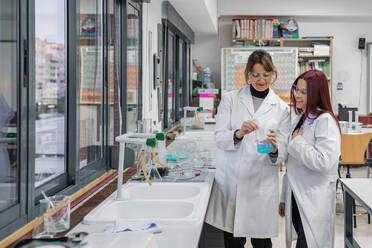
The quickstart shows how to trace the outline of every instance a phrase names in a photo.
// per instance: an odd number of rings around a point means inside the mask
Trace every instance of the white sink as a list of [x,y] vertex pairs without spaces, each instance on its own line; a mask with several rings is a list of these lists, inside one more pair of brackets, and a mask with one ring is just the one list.
[[155,183],[151,186],[141,183],[134,183],[128,185],[123,191],[122,195],[124,200],[135,199],[151,199],[149,200],[156,199],[160,200],[167,199],[184,199],[191,198],[197,196],[200,192],[200,187],[196,186],[189,183]]
[[103,247],[118,248],[122,248],[124,244],[125,248],[159,248],[153,234],[148,233],[134,232],[123,232],[121,233],[93,233],[89,234],[87,238],[83,241],[87,244],[83,247],[90,248],[99,248]]
[[96,217],[100,219],[116,220],[117,219],[179,219],[188,217],[193,211],[193,204],[189,202],[156,201],[115,201],[108,205],[108,206],[97,213]]
[[198,221],[201,217],[204,211],[200,206],[208,202],[209,183],[170,183],[166,182],[164,183],[153,183],[153,186],[150,186],[145,183],[130,183],[123,186],[122,200],[116,200],[116,191],[94,210],[84,217],[84,223],[88,224],[103,223],[111,223],[121,219],[130,220],[153,220],[162,223],[168,223]]

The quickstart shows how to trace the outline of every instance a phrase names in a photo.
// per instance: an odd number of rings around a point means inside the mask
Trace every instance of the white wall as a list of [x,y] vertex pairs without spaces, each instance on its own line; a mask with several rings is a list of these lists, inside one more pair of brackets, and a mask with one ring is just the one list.
[[[343,18],[296,17],[299,25],[300,36],[334,36],[333,59],[333,93],[332,102],[335,113],[338,108],[338,102],[351,107],[359,107],[359,114],[367,114],[367,79],[366,62],[367,64],[366,49],[361,52],[358,48],[358,37],[365,37],[367,41],[372,42],[372,21],[367,18],[347,18],[347,22],[343,21]],[[231,45],[231,18],[224,17],[220,19],[219,27],[220,47],[226,47]],[[212,50],[203,50],[204,62]],[[337,82],[343,82],[343,91],[337,91]],[[214,63],[214,60],[209,60],[209,63]]]
[[[157,25],[161,23],[161,6],[163,1],[159,0],[155,1],[151,1],[151,3],[143,3],[143,33],[143,71],[142,77],[143,83],[143,95],[143,118],[150,118],[157,123],[159,122],[158,117],[158,109],[157,90],[153,90],[153,54],[158,52],[158,34]],[[151,32],[151,44],[149,44],[149,32]],[[148,52],[150,48],[151,52]]]
[[310,0],[312,1],[304,0],[283,0],[279,1],[267,0],[256,1],[252,0],[219,0],[218,5],[218,16],[235,15],[270,15],[293,16],[291,15],[300,16],[328,16],[326,17],[335,16],[372,16],[372,5],[370,0],[357,0],[353,1],[349,0]]
[[191,48],[192,50],[192,59],[197,59],[199,63],[203,68],[209,66],[212,70],[212,77],[216,87],[220,88],[220,78],[221,74],[220,61],[220,48],[218,40],[219,39],[218,35],[197,33],[195,36],[195,44],[192,44]]
[[[372,42],[372,21],[368,22],[312,22],[306,21],[299,23],[301,29],[300,34],[302,36],[317,35],[329,35],[334,36],[333,67],[333,96],[332,101],[334,110],[337,110],[337,103],[341,103],[353,107],[359,107],[359,114],[367,114],[367,60],[367,50],[358,50],[358,37],[365,37],[367,41]],[[337,88],[337,82],[343,82],[343,90],[338,92]]]

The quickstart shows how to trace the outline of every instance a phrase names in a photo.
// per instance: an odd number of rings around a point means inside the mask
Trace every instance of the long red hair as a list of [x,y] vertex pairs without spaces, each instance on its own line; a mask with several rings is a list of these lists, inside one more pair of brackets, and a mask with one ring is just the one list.
[[295,99],[294,94],[294,86],[297,86],[298,80],[302,79],[306,81],[307,87],[307,103],[306,108],[304,112],[304,116],[303,120],[310,118],[309,115],[312,114],[316,116],[312,118],[314,120],[320,115],[324,113],[329,113],[335,120],[341,132],[341,129],[338,121],[333,112],[329,92],[328,81],[326,77],[322,71],[316,70],[311,70],[303,73],[299,76],[297,78],[293,83],[290,95],[291,101],[291,105],[294,109],[296,114],[299,114],[303,112],[302,109],[297,108]]

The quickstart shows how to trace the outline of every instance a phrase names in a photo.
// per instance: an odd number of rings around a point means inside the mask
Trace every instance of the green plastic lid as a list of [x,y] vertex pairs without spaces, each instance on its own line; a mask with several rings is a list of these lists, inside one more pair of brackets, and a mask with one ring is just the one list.
[[151,147],[155,147],[156,145],[156,139],[154,138],[148,138],[146,141],[146,145]]
[[156,135],[156,140],[159,140],[164,141],[165,139],[165,134],[162,132],[158,133]]
[[130,112],[134,110],[132,109],[134,108],[130,107],[128,108],[128,112]]
[[198,107],[197,110],[199,112],[203,111],[203,107]]

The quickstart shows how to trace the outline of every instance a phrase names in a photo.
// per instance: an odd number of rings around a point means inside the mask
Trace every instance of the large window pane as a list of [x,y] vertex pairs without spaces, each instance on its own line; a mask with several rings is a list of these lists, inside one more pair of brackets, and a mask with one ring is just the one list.
[[18,63],[17,62],[17,36],[18,26],[16,16],[17,2],[13,0],[0,0],[0,76],[0,211],[5,209],[18,202],[19,198],[17,184],[17,179],[19,176],[17,168],[19,165],[17,158],[18,154],[18,145],[16,139],[18,131],[17,110],[18,112],[18,97],[17,93],[18,89],[17,72]]
[[173,79],[174,77],[174,48],[175,36],[169,32],[168,37],[168,52],[167,50],[168,64],[167,87],[168,90],[167,95],[168,103],[167,101],[168,108],[167,115],[168,123],[167,127],[171,127],[174,122],[175,122],[174,117],[174,109],[175,111],[174,104],[174,91],[173,93],[174,83]]
[[35,0],[35,101],[36,109],[35,132],[35,186],[38,186],[48,181],[65,172],[65,142],[66,132],[65,128],[66,118],[66,91],[67,93],[66,70],[65,15],[65,0]]
[[178,94],[177,98],[178,116],[178,120],[181,118],[183,110],[183,93],[184,81],[183,76],[185,67],[184,69],[184,65],[183,63],[184,59],[184,44],[183,40],[179,39],[178,42],[178,66],[177,70]]
[[103,61],[102,54],[103,48],[102,1],[92,0],[79,0],[80,10],[80,20],[79,24],[80,28],[80,103],[79,111],[80,115],[80,168],[93,163],[102,158],[103,154],[103,67]]
[[108,52],[108,69],[109,99],[109,122],[110,126],[109,131],[109,145],[111,146],[118,143],[114,142],[115,137],[119,136],[121,132],[120,128],[121,126],[120,111],[120,98],[119,100],[120,92],[119,82],[120,60],[120,27],[120,22],[119,18],[120,14],[119,9],[115,3],[115,0],[108,0],[108,45],[109,43]]
[[128,4],[127,17],[127,28],[128,26],[127,35],[127,108],[127,132],[136,132],[137,130],[138,111],[139,107],[138,103],[139,95],[139,80],[140,66],[139,61],[140,53],[139,33],[140,29],[139,24],[139,12],[132,6]]

